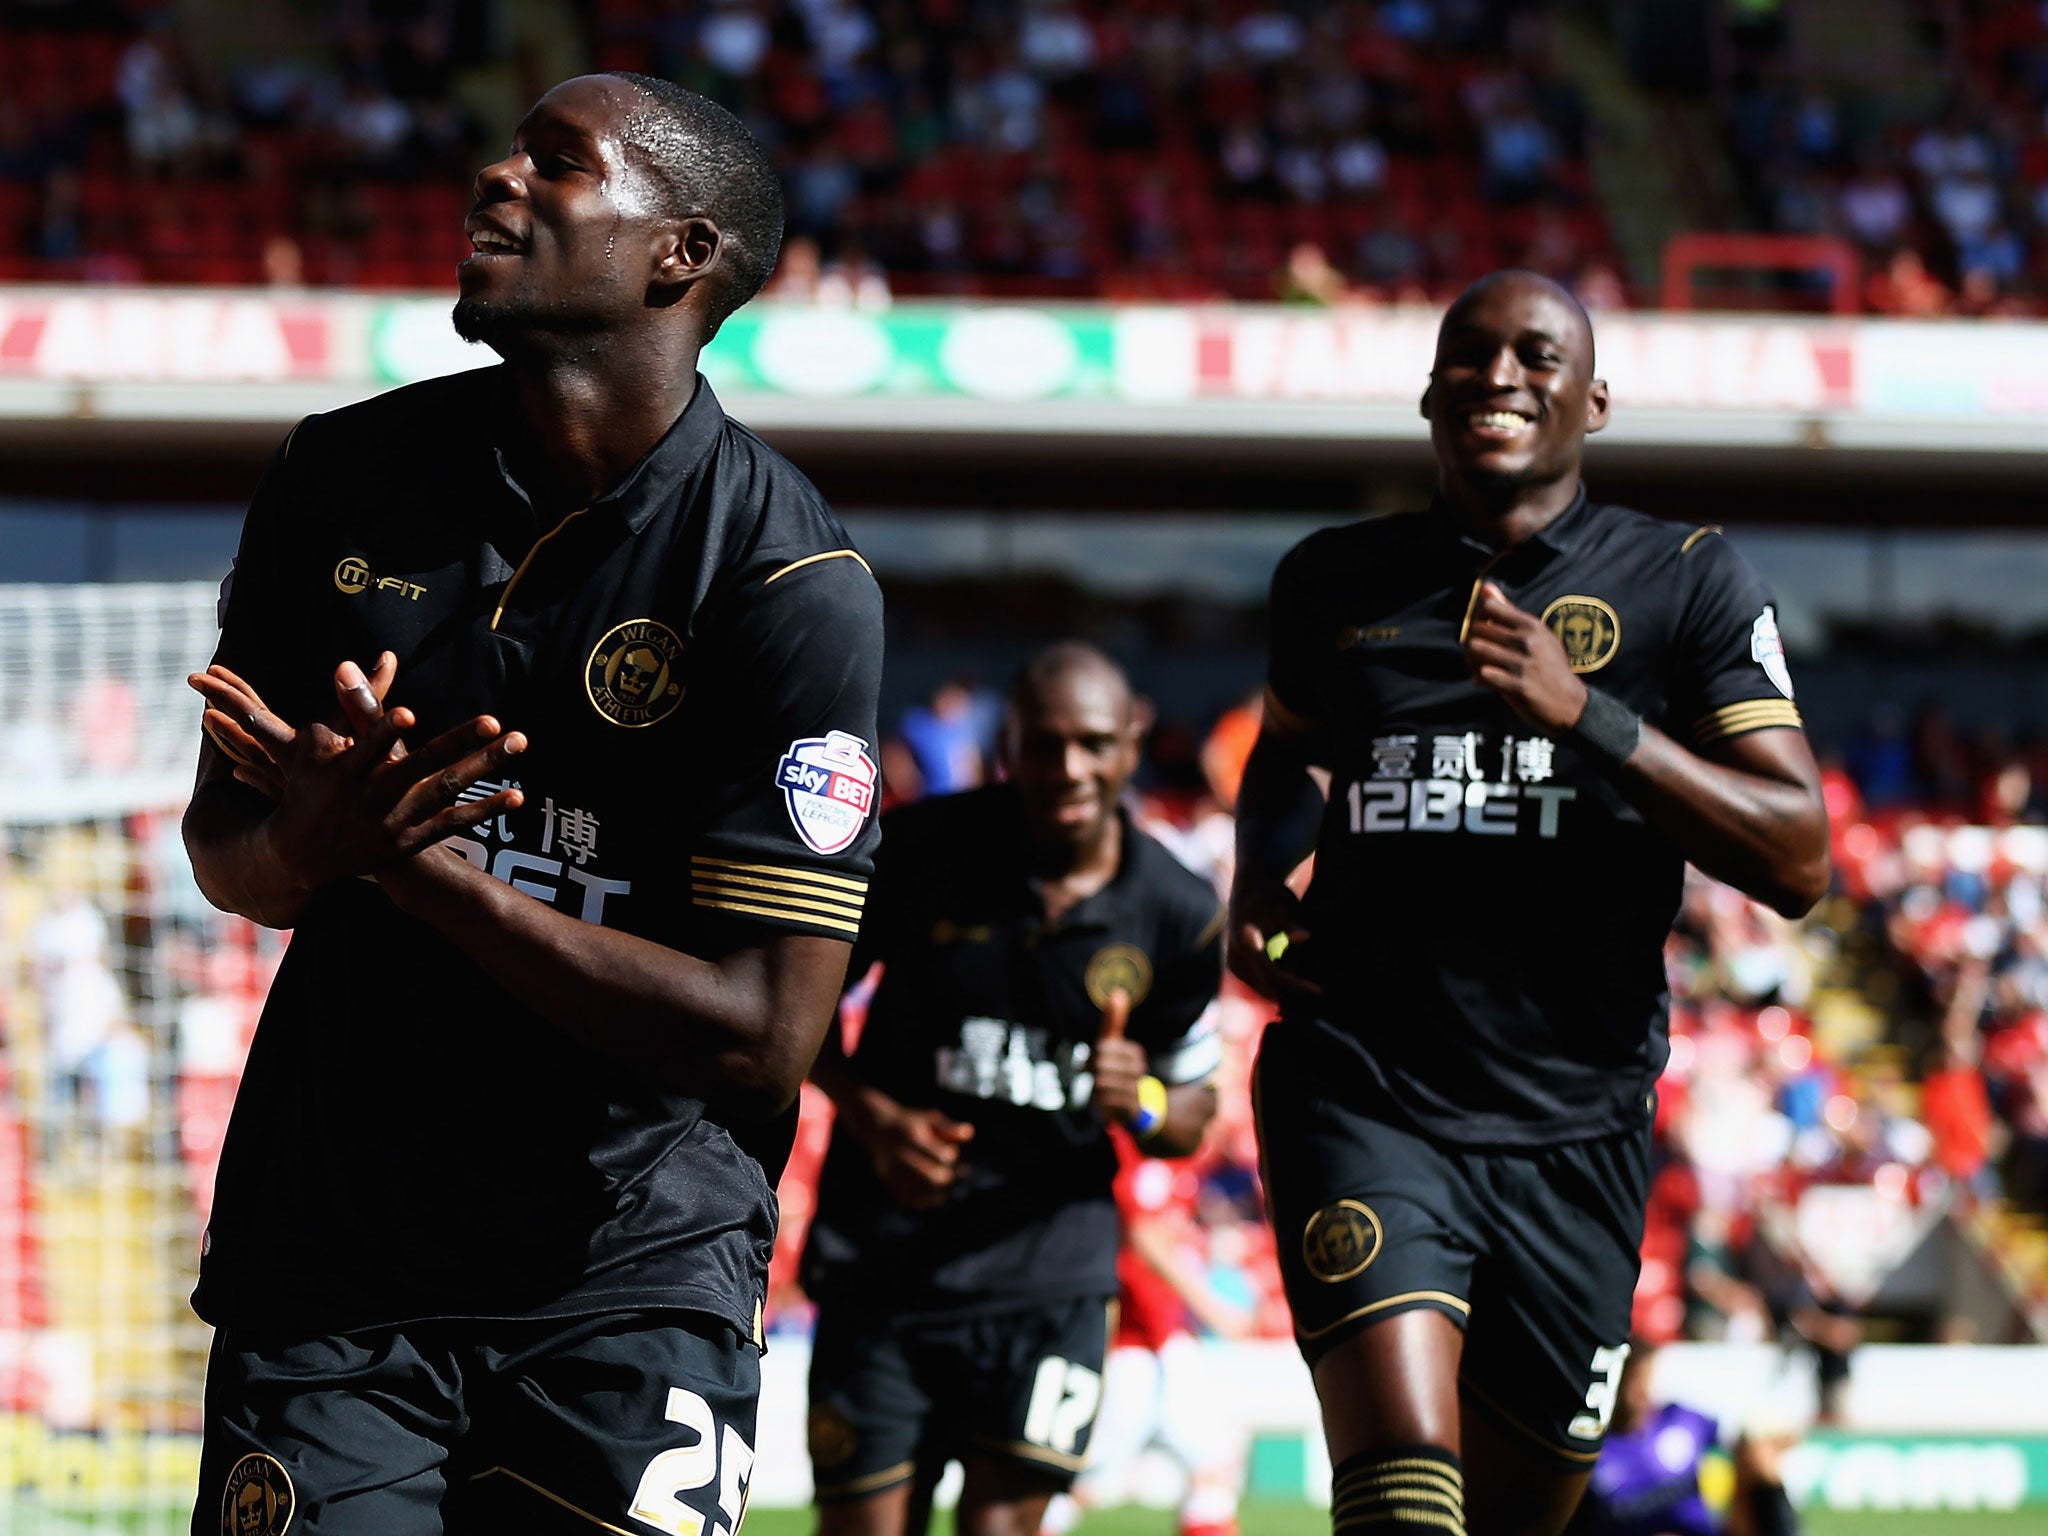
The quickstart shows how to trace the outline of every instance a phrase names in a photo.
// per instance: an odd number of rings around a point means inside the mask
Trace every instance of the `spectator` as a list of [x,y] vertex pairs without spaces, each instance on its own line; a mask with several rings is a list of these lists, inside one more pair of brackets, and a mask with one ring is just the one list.
[[969,675],[959,674],[938,685],[927,704],[906,710],[897,731],[909,750],[917,777],[917,788],[903,787],[906,797],[957,793],[985,782],[1001,705]]
[[1322,247],[1312,242],[1298,242],[1289,249],[1284,266],[1274,280],[1274,295],[1283,303],[1330,306],[1344,302],[1350,295],[1348,285],[1342,273],[1332,265]]

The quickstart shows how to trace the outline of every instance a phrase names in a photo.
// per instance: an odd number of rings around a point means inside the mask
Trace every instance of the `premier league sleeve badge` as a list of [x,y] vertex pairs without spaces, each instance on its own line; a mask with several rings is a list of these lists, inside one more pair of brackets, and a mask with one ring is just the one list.
[[791,820],[807,847],[822,855],[837,855],[852,845],[859,835],[872,808],[879,771],[864,739],[834,730],[823,737],[794,740],[777,765],[776,782],[782,790]]

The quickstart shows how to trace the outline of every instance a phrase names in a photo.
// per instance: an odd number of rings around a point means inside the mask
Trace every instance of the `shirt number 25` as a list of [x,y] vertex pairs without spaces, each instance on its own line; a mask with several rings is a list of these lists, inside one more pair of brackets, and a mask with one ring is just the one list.
[[731,1425],[723,1426],[722,1437],[710,1404],[701,1395],[683,1388],[670,1387],[664,1417],[697,1433],[695,1444],[659,1452],[648,1464],[640,1478],[630,1511],[633,1517],[670,1536],[702,1536],[708,1518],[679,1497],[719,1480],[719,1508],[726,1522],[713,1527],[713,1536],[727,1536],[739,1526],[745,1503],[745,1492],[755,1457],[752,1449]]

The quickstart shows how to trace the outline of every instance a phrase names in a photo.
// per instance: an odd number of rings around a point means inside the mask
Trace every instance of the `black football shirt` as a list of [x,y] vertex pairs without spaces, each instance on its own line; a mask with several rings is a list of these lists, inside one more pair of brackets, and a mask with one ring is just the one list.
[[1119,871],[1107,885],[1049,924],[1033,882],[1024,812],[1012,788],[1000,785],[898,807],[888,817],[853,975],[877,959],[884,967],[852,1058],[853,1076],[908,1106],[934,1108],[975,1128],[961,1155],[967,1172],[942,1206],[925,1212],[901,1207],[886,1194],[862,1145],[842,1128],[832,1136],[804,1258],[804,1284],[826,1306],[845,1298],[903,1314],[965,1313],[1064,1298],[1115,1295],[1119,1225],[1111,1190],[1117,1162],[1105,1125],[1090,1101],[1089,1061],[1105,1004],[1119,987],[1134,1000],[1126,1035],[1146,1047],[1150,1071],[1169,1086],[1201,1081],[1218,1066],[1221,1045],[1212,1008],[1222,976],[1221,919],[1214,890],[1125,818]]
[[[399,668],[387,704],[417,713],[416,742],[484,711],[531,740],[510,771],[525,803],[453,842],[472,864],[559,911],[711,960],[782,932],[856,938],[872,861],[881,604],[874,579],[813,487],[785,460],[725,415],[707,385],[619,488],[542,535],[503,451],[519,420],[503,369],[492,368],[411,386],[299,425],[275,458],[250,510],[224,601],[219,660],[245,675],[287,720],[331,719],[333,668],[394,650]],[[298,922],[260,1021],[227,1136],[194,1306],[211,1322],[328,1331],[428,1317],[538,1317],[656,1305],[700,1310],[754,1331],[775,1227],[773,1187],[791,1142],[794,1113],[758,1122],[723,1113],[570,1040],[428,926],[403,914],[368,880],[319,891]]]
[[1294,735],[1332,775],[1303,921],[1312,936],[1285,961],[1326,988],[1320,1002],[1289,1004],[1288,1021],[1332,1031],[1397,1110],[1432,1135],[1466,1144],[1548,1144],[1638,1125],[1668,1050],[1663,944],[1680,902],[1684,860],[1569,740],[1536,730],[1468,675],[1460,641],[1484,579],[1559,635],[1575,673],[1693,747],[1758,729],[1800,727],[1770,593],[1717,529],[1675,524],[1588,500],[1583,492],[1541,534],[1499,553],[1464,536],[1443,508],[1364,521],[1312,534],[1284,558],[1272,582],[1268,728]]

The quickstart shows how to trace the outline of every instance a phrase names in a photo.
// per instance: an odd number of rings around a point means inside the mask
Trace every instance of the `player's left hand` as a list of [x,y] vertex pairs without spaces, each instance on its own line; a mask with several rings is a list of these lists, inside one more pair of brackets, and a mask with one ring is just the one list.
[[[187,681],[208,703],[201,722],[208,736],[236,764],[235,777],[274,801],[282,799],[284,787],[283,767],[298,736],[297,728],[271,711],[255,687],[226,666],[216,663]],[[397,658],[385,650],[367,675],[354,662],[344,662],[336,669],[335,686],[346,737],[350,741],[382,714],[382,704],[396,675]],[[394,741],[391,758],[402,757],[406,749],[402,741]]]
[[1106,1120],[1128,1125],[1139,1114],[1139,1080],[1147,1074],[1148,1058],[1142,1045],[1125,1037],[1131,1005],[1130,994],[1120,989],[1112,993],[1103,1011],[1100,1031],[1093,1048],[1090,1066],[1095,1080],[1091,1096]]
[[1464,646],[1466,663],[1475,681],[1499,694],[1522,719],[1551,734],[1563,733],[1577,724],[1586,706],[1587,688],[1572,670],[1561,642],[1539,618],[1516,607],[1497,584],[1483,583]]

